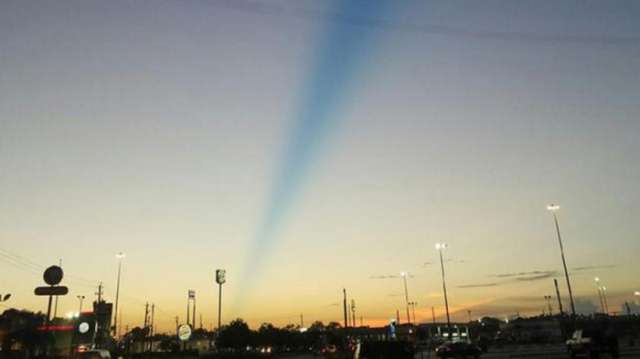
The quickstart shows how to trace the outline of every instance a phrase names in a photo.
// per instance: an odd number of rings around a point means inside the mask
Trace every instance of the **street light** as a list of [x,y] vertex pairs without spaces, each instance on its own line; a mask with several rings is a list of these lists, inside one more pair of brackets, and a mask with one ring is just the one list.
[[116,296],[115,303],[114,316],[113,333],[115,337],[117,333],[118,313],[119,293],[120,283],[121,271],[122,261],[125,257],[125,254],[122,252],[118,252],[115,257],[118,259],[117,286],[116,284]]
[[77,297],[79,300],[79,309],[78,313],[81,313],[82,312],[83,302],[84,298],[85,300],[85,296],[83,295],[78,295]]
[[606,291],[607,293],[607,288],[604,286],[601,288],[604,302],[605,309],[605,313],[608,315],[609,315],[609,311],[607,297]]
[[569,276],[566,263],[562,241],[556,212],[560,209],[560,206],[555,204],[549,204],[546,209],[553,214],[554,221],[557,233],[558,240],[560,248],[561,256],[563,264],[564,271],[567,284],[572,314],[574,316],[576,315],[575,306]]
[[445,303],[445,307],[447,320],[447,336],[450,340],[451,336],[451,326],[449,310],[447,293],[446,288],[445,271],[444,266],[443,255],[442,251],[446,249],[447,245],[444,243],[436,243],[435,246],[436,250],[438,250],[440,259],[442,279],[443,291]]
[[406,307],[407,323],[411,325],[411,320],[409,306],[410,306],[409,301],[408,291],[407,282],[407,277],[408,273],[402,271],[401,276],[403,279],[404,285],[405,299]]
[[599,300],[602,313],[606,313],[605,307],[602,290],[600,289],[602,289],[600,285],[600,278],[595,276],[594,281],[596,285],[599,299]]
[[9,298],[10,300],[11,294],[5,294],[4,296],[0,296],[0,302],[3,302],[8,300]]

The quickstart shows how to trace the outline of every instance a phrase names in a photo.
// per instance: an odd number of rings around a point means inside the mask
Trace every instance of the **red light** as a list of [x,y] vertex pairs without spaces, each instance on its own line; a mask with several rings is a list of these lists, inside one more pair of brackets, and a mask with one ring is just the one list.
[[74,330],[74,326],[68,325],[59,325],[55,326],[42,326],[35,328],[39,331],[70,331]]

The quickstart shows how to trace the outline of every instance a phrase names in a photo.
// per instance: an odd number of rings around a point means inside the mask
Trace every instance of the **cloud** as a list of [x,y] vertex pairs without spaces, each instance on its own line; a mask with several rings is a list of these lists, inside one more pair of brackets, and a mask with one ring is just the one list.
[[615,266],[617,265],[612,265],[608,264],[610,265],[595,265],[587,266],[577,267],[570,269],[573,271],[587,271],[597,269],[609,269],[617,267]]
[[491,287],[495,287],[501,285],[498,283],[482,283],[478,284],[472,284],[460,285],[456,287],[459,288],[464,289],[469,288],[476,288]]
[[368,278],[370,279],[388,279],[397,278],[400,276],[390,275],[373,275]]
[[[368,278],[371,279],[377,280],[380,279],[396,279],[401,278],[401,275],[373,275]],[[410,274],[407,276],[410,278],[414,278],[414,275]]]
[[556,273],[556,271],[554,270],[545,270],[543,271],[537,270],[534,271],[522,272],[506,273],[490,275],[490,277],[501,278],[523,277],[536,276],[548,274],[552,273]]
[[515,281],[535,281],[550,278],[558,275],[558,271],[551,271],[549,272],[544,272],[540,274],[515,277]]

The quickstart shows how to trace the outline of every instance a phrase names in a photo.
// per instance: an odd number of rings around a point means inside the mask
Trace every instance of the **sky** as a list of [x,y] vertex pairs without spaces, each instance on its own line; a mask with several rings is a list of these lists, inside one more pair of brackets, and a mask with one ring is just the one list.
[[0,5],[0,269],[0,292],[14,295],[2,306],[46,311],[46,299],[32,295],[44,268],[61,260],[70,294],[59,301],[60,313],[77,310],[77,294],[93,298],[98,281],[104,282],[106,300],[114,300],[118,252],[124,252],[120,306],[123,325],[142,325],[145,302],[156,304],[158,329],[172,331],[176,315],[184,323],[188,289],[196,290],[198,311],[207,327],[216,322],[217,289],[213,274],[218,267],[228,270],[223,299],[223,322],[240,316],[254,326],[266,321],[279,325],[306,320],[341,321],[342,288],[346,288],[365,324],[381,325],[405,309],[401,271],[409,271],[408,288],[419,321],[431,321],[431,306],[441,321],[444,313],[438,254],[433,244],[446,241],[445,264],[453,320],[484,316],[538,315],[545,306],[544,296],[554,294],[553,277],[558,279],[566,309],[568,302],[553,219],[544,207],[551,202],[562,205],[558,215],[575,295],[584,311],[598,303],[594,275],[607,286],[610,309],[616,311],[639,290],[637,256],[640,251],[640,192],[636,186],[640,177],[640,4],[633,1],[412,1],[371,3],[363,1],[205,0],[201,1],[3,1]]

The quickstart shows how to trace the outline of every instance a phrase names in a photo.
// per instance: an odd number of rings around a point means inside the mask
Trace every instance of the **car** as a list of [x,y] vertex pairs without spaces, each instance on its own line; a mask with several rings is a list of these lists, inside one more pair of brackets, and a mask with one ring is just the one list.
[[571,338],[566,341],[567,348],[570,355],[573,359],[579,356],[586,356],[593,359],[599,358],[601,354],[609,353],[614,358],[619,357],[618,342],[617,337],[612,333],[599,328],[591,328],[589,329],[581,329],[575,330]]
[[482,352],[481,348],[474,344],[466,342],[446,342],[441,345],[437,347],[435,351],[437,356],[440,358],[480,358]]

